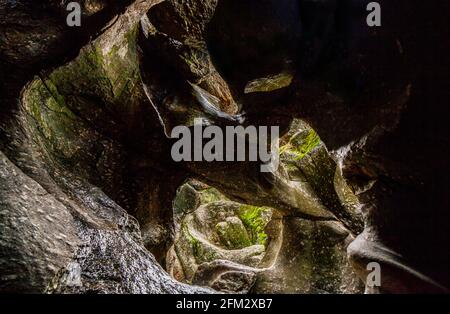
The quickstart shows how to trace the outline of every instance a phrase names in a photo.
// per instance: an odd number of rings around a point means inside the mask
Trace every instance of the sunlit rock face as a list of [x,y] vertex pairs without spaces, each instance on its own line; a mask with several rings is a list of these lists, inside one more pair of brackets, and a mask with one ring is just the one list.
[[[367,263],[378,262],[382,270],[382,287],[376,290],[387,293],[446,292],[450,284],[448,240],[448,169],[449,152],[446,109],[448,104],[448,18],[437,13],[450,12],[449,3],[413,4],[409,0],[383,1],[383,27],[378,30],[365,27],[366,11],[359,1],[253,0],[82,1],[82,28],[73,29],[64,24],[65,8],[62,1],[18,1],[0,1],[0,68],[6,78],[0,88],[0,235],[0,291],[5,292],[94,293],[202,293],[206,292],[317,293],[362,293],[361,280],[367,280]],[[196,117],[223,128],[229,125],[280,126],[280,167],[273,173],[261,173],[258,162],[189,162],[175,163],[170,156],[171,130],[178,125],[191,126]]]
[[[180,188],[174,201],[175,235],[174,246],[169,250],[166,261],[168,272],[177,280],[209,287],[224,292],[251,293],[361,293],[363,286],[347,260],[346,248],[355,236],[337,219],[329,219],[318,221],[296,218],[272,208],[252,206],[230,201],[217,190],[195,181],[189,181]],[[302,192],[311,197],[310,202],[320,208],[322,200],[314,194],[314,190],[304,178]],[[299,148],[309,146],[302,157],[309,156],[316,149],[320,149],[320,140],[313,145],[305,140],[298,139]],[[296,127],[293,138],[300,132],[312,131],[302,123],[303,128]],[[329,175],[333,178],[336,166]],[[290,162],[300,156],[295,154],[296,158],[288,158]],[[327,173],[322,170],[315,175]],[[287,154],[287,146],[282,154]],[[351,204],[346,200],[341,204]],[[352,221],[357,225],[359,220]],[[342,189],[349,189],[343,185]]]
[[[0,288],[2,292],[57,293],[203,293],[212,291],[177,283],[163,270],[149,251],[145,248],[137,220],[123,209],[131,207],[122,192],[128,185],[123,175],[127,162],[122,139],[130,136],[126,130],[133,129],[142,93],[136,59],[136,36],[139,19],[155,2],[149,1],[128,7],[124,4],[115,4],[116,12],[125,12],[99,37],[95,38],[96,28],[86,29],[95,39],[85,47],[80,42],[78,48],[82,48],[78,57],[55,70],[47,73],[27,72],[40,62],[51,64],[56,61],[51,42],[36,38],[44,48],[38,55],[39,60],[18,47],[18,59],[2,59],[6,66],[14,69],[11,75],[19,80],[4,85],[6,92],[2,114],[1,153],[1,247],[0,266],[2,274]],[[59,31],[42,17],[34,23],[42,23],[46,34]],[[23,89],[21,94],[11,95],[22,79],[33,79]],[[35,28],[28,28],[23,37],[15,36],[19,46]],[[15,115],[10,117],[7,113],[12,107]],[[1,42],[14,49],[14,43]],[[46,7],[36,6],[47,14]],[[27,23],[26,16],[22,16],[21,22]],[[57,52],[63,54],[64,46]],[[72,43],[77,43],[74,37]]]

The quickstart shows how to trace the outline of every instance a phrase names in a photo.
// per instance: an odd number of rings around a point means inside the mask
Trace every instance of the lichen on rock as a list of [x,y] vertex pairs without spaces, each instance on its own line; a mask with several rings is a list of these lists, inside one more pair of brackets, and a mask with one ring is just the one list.
[[[381,31],[367,27],[357,1],[248,0],[244,1],[190,0],[81,0],[82,26],[74,28],[65,25],[67,1],[13,1],[0,1],[0,66],[3,76],[0,93],[0,292],[54,293],[362,293],[370,261],[379,263],[383,271],[382,287],[365,292],[410,293],[449,292],[450,282],[448,240],[449,221],[448,164],[448,39],[449,2],[384,1],[383,10],[403,11],[402,20],[386,13]],[[196,118],[222,129],[230,125],[278,126],[281,134],[280,167],[274,172],[260,173],[260,162],[175,162],[171,157],[171,130],[177,126],[191,127]]]

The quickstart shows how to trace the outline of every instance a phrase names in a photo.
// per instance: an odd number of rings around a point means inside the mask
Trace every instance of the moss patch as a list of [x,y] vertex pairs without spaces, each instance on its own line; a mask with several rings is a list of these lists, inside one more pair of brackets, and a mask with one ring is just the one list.
[[249,235],[253,244],[258,244],[265,245],[267,241],[268,236],[265,232],[265,228],[271,217],[271,209],[264,207],[260,207],[248,205],[242,205],[238,210],[238,215],[241,220],[246,228]]
[[215,228],[218,235],[222,243],[229,249],[241,249],[252,245],[251,241],[248,235],[248,233],[241,220],[237,217],[227,217],[226,221],[218,223]]
[[310,129],[306,135],[307,136],[301,136],[298,134],[293,135],[287,144],[281,147],[280,154],[286,153],[295,154],[294,160],[297,161],[303,159],[307,155],[313,150],[321,144],[321,140],[317,134],[314,130]]
[[200,195],[200,200],[201,204],[207,204],[215,202],[220,201],[228,200],[225,196],[216,189],[214,188],[208,188],[204,190],[203,190],[199,193]]

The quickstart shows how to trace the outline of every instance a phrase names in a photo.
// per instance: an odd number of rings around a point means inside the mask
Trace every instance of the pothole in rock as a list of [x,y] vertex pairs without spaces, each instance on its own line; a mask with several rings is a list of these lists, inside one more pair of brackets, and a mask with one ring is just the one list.
[[[185,182],[179,189],[173,203],[173,210],[175,226],[175,238],[173,246],[168,251],[165,266],[170,275],[179,281],[195,285],[207,286],[222,292],[235,293],[359,293],[364,288],[350,266],[346,254],[346,247],[354,238],[351,230],[338,220],[316,221],[284,215],[275,208],[254,206],[233,201],[216,189],[192,178]],[[357,211],[357,204],[352,194],[339,177],[336,166],[328,168],[325,162],[329,156],[315,132],[301,121],[295,121],[290,132],[282,139],[280,155],[284,169],[292,180],[301,181],[313,194],[319,179],[330,180],[329,185],[337,191],[336,196],[348,211]],[[331,172],[327,178],[323,178],[323,172]],[[327,201],[318,196],[317,202]]]
[[172,276],[181,281],[194,284],[211,286],[216,289],[228,292],[248,292],[254,284],[258,267],[264,259],[268,242],[268,236],[265,230],[267,225],[271,221],[273,212],[270,208],[245,205],[231,201],[215,189],[195,180],[190,180],[180,188],[174,202],[174,216],[176,228],[176,236],[174,245],[169,251],[167,258],[167,269]]

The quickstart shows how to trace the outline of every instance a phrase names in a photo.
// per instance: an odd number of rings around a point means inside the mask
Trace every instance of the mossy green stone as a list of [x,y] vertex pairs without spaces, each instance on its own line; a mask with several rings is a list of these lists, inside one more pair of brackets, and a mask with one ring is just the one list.
[[229,249],[240,249],[252,245],[251,241],[242,221],[237,217],[228,217],[225,221],[218,223],[215,228],[223,245]]

